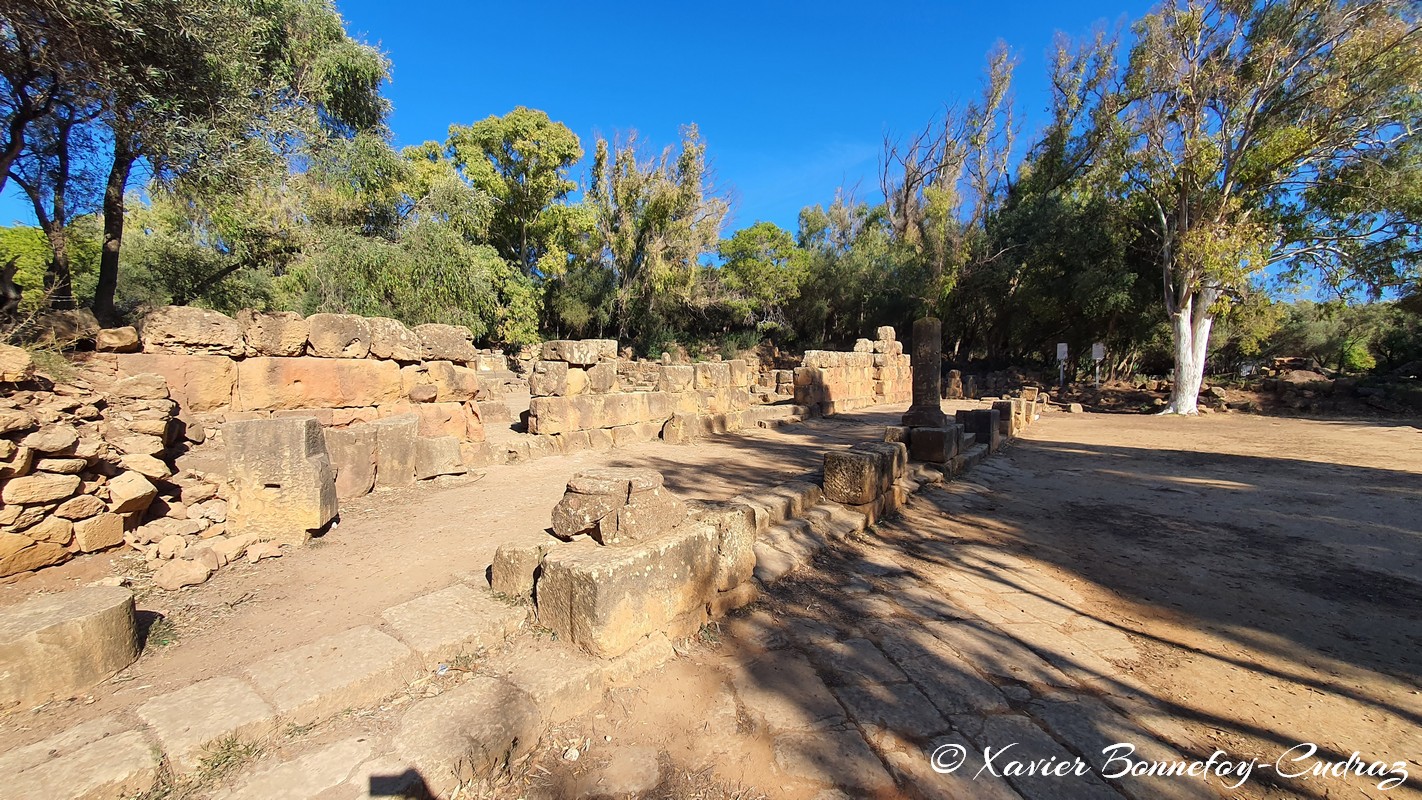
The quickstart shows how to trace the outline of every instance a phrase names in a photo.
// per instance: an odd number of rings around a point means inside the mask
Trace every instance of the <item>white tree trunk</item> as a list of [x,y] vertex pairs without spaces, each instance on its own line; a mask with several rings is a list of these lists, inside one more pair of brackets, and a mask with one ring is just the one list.
[[1201,298],[1195,297],[1187,301],[1171,318],[1175,352],[1174,363],[1175,370],[1171,400],[1162,413],[1198,415],[1198,396],[1202,383],[1209,338],[1213,318]]

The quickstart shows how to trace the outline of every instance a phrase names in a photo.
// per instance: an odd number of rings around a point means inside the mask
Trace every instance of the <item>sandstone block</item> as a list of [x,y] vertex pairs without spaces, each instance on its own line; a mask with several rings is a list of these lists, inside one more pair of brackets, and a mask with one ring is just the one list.
[[755,511],[751,506],[742,503],[699,501],[692,504],[692,515],[697,522],[713,525],[718,534],[716,564],[714,572],[714,584],[717,590],[723,592],[730,590],[750,580],[756,564],[754,548],[757,531]]
[[848,505],[857,505],[872,502],[882,490],[882,459],[874,453],[851,449],[827,452],[824,459],[823,484],[825,497],[831,501]]
[[83,552],[93,552],[119,545],[123,540],[124,526],[122,517],[115,513],[102,513],[95,516],[79,520],[73,524],[73,535],[75,544]]
[[403,362],[417,362],[423,359],[423,346],[420,337],[399,321],[390,318],[374,317],[366,319],[370,332],[370,340],[369,355],[374,358],[393,360]]
[[467,471],[462,462],[459,439],[453,436],[427,437],[421,436],[416,439],[416,479],[423,480],[442,475],[452,475],[465,474]]
[[125,353],[136,352],[141,346],[137,330],[131,325],[117,328],[101,329],[96,336],[96,349],[103,352],[114,352]]
[[54,511],[55,515],[65,519],[74,520],[80,520],[94,516],[106,510],[105,502],[92,495],[84,494],[76,496],[65,501]]
[[51,542],[39,542],[23,534],[0,533],[0,577],[38,569],[68,560],[71,555],[64,545]]
[[71,425],[60,423],[56,423],[44,427],[26,436],[20,441],[20,445],[42,454],[60,454],[71,452],[78,442],[77,433]]
[[22,348],[7,344],[0,344],[0,382],[7,383],[16,383],[30,380],[33,376],[35,367],[33,359],[29,352]]
[[382,612],[382,617],[392,630],[430,666],[435,662],[452,659],[462,653],[472,654],[498,646],[519,629],[528,614],[525,608],[512,607],[482,592],[461,584],[456,584],[389,608]]
[[22,477],[13,478],[5,482],[0,497],[7,504],[40,504],[62,500],[74,494],[79,488],[81,480],[77,475],[70,475],[41,473]]
[[419,433],[419,419],[413,413],[379,420],[371,424],[376,432],[376,487],[381,488],[395,488],[409,486],[414,482],[418,459],[416,444]]
[[425,364],[428,379],[433,383],[437,391],[437,400],[441,402],[461,402],[474,400],[479,392],[479,383],[477,371],[463,366],[459,366],[447,361],[433,361]]
[[913,428],[910,445],[912,458],[917,461],[942,464],[950,461],[957,455],[958,429],[957,425],[949,425],[948,427],[934,428]]
[[307,409],[361,407],[399,402],[404,392],[398,365],[392,362],[367,359],[311,358],[276,358],[258,357],[245,359],[237,364],[233,408],[239,411],[260,411],[284,409]]
[[38,596],[9,607],[0,618],[0,706],[31,705],[56,697],[65,698],[91,687],[134,662],[138,654],[132,592],[121,587],[90,587],[76,590]]
[[614,341],[614,359],[615,357],[615,340],[555,340],[546,342],[542,346],[542,359],[549,361],[564,361],[574,366],[587,367],[598,363],[604,352],[604,341]]
[[237,321],[218,312],[189,306],[168,306],[149,313],[142,322],[141,331],[144,351],[149,352],[171,351],[241,356],[245,350],[241,329]]
[[109,491],[109,511],[119,514],[124,514],[145,511],[157,494],[156,488],[143,476],[135,472],[128,471],[120,474],[109,481],[106,487]]
[[308,329],[308,351],[311,355],[322,358],[365,359],[369,352],[371,335],[369,325],[363,317],[346,314],[317,313],[305,319]]
[[291,357],[304,355],[307,345],[309,329],[307,321],[295,312],[262,312],[244,308],[236,314],[249,353],[254,355]]
[[609,659],[626,652],[649,634],[669,631],[668,636],[685,635],[686,628],[704,619],[706,604],[715,592],[717,530],[713,525],[692,523],[647,540],[618,547],[556,547],[545,558],[538,586],[538,621],[556,631],[559,636],[595,656]]
[[567,363],[562,361],[541,360],[535,363],[529,377],[529,384],[530,392],[533,397],[556,397],[568,395],[567,388],[569,367]]
[[0,756],[0,769],[6,776],[0,795],[6,798],[44,798],[48,800],[83,800],[141,796],[153,788],[158,781],[158,765],[152,746],[140,732],[127,728],[114,714],[80,724],[34,744],[13,749]]
[[300,725],[322,720],[346,708],[358,708],[377,701],[402,687],[414,668],[414,655],[407,647],[391,637],[369,627],[357,627],[265,659],[247,668],[244,672],[261,693],[271,699],[281,719]]
[[376,461],[378,429],[368,424],[358,424],[345,428],[324,428],[323,433],[332,467],[335,471],[335,485],[338,501],[365,495],[374,488],[376,476]]
[[228,528],[238,533],[258,533],[264,538],[287,544],[304,544],[311,532],[324,528],[337,514],[335,480],[320,425],[310,417],[226,422],[223,427],[230,490]]
[[876,329],[876,339],[882,341],[892,341],[896,340],[896,334],[895,329],[891,326],[881,326]]
[[172,397],[185,412],[205,412],[229,408],[233,402],[233,393],[237,375],[236,362],[225,356],[152,353],[133,353],[116,356],[119,375],[134,376],[155,373],[163,378]]
[[685,392],[693,388],[695,377],[695,368],[689,365],[661,365],[657,386],[657,391],[668,392]]
[[245,742],[259,742],[271,734],[275,726],[275,711],[246,683],[234,677],[216,677],[150,699],[138,707],[137,714],[153,732],[173,766],[181,773],[193,771],[200,765],[206,747],[228,737]]
[[426,324],[417,326],[414,330],[421,342],[423,359],[427,361],[449,361],[462,364],[477,360],[478,353],[471,342],[471,333],[466,327],[440,324]]
[[[480,675],[435,698],[421,702],[407,711],[394,738],[401,764],[414,764],[428,785],[420,787],[439,796],[453,796],[462,783],[481,779],[516,761],[535,748],[544,732],[539,704],[526,693],[501,680]],[[490,714],[488,709],[498,709],[498,713]]]
[[531,601],[537,570],[541,566],[544,556],[554,547],[551,541],[542,540],[531,543],[506,543],[499,546],[496,550],[490,572],[490,586],[495,593],[512,598]]
[[161,566],[153,574],[153,581],[156,586],[168,591],[174,591],[187,586],[198,585],[206,581],[214,571],[206,564],[199,561],[182,558],[174,558]]
[[604,361],[587,368],[587,390],[596,394],[603,394],[616,392],[620,389],[619,378],[615,362]]

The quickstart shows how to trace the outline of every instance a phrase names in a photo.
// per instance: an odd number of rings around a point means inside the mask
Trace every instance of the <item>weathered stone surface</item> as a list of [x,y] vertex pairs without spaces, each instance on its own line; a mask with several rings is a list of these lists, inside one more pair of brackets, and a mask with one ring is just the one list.
[[941,428],[912,428],[910,447],[912,460],[940,464],[949,462],[957,455],[958,429],[957,424],[951,424]]
[[119,462],[124,469],[130,470],[152,480],[164,480],[172,475],[172,469],[162,460],[150,455],[142,454],[127,454],[120,457]]
[[366,319],[370,330],[370,340],[369,355],[378,359],[386,359],[404,362],[420,361],[423,356],[423,347],[420,337],[399,321],[389,318],[375,317]]
[[105,679],[132,663],[138,654],[132,592],[119,587],[90,587],[82,589],[38,596],[9,607],[0,616],[0,708],[35,704],[54,697],[68,697]]
[[323,433],[332,467],[335,471],[335,486],[338,500],[342,500],[362,496],[370,492],[375,486],[378,429],[369,424],[359,424],[344,428],[324,428]]
[[414,668],[414,654],[398,641],[370,627],[357,627],[268,658],[247,668],[245,672],[260,692],[271,700],[278,714],[294,724],[306,724],[324,719],[348,707],[360,707],[378,700],[402,687]]
[[46,542],[61,545],[68,545],[73,535],[73,523],[65,519],[52,515],[45,518],[36,524],[25,529],[23,535],[38,542]]
[[[358,737],[344,740],[280,763],[257,770],[240,781],[234,789],[215,795],[222,800],[292,800],[332,796],[349,797],[349,793],[341,793],[341,784],[347,781],[370,756],[373,748],[369,737]],[[370,789],[368,781],[364,788]]]
[[33,377],[35,367],[33,359],[29,352],[22,348],[7,344],[0,344],[0,382],[7,383],[14,383],[26,381]]
[[476,370],[446,361],[432,361],[425,364],[426,374],[437,390],[437,400],[441,402],[462,402],[474,400],[479,392],[478,374]]
[[174,558],[158,568],[153,574],[153,583],[164,590],[175,591],[187,586],[199,585],[207,580],[212,573],[212,569],[207,565],[198,561],[181,558]]
[[850,505],[857,505],[870,502],[880,493],[881,478],[880,459],[874,454],[856,450],[829,451],[825,454],[823,482],[825,497],[831,501]]
[[459,439],[453,436],[427,437],[421,436],[416,439],[416,461],[415,476],[419,481],[442,475],[459,475],[468,472],[462,463]]
[[876,339],[880,341],[896,341],[896,334],[895,329],[891,326],[881,326],[876,329]]
[[382,617],[393,632],[431,666],[437,661],[447,661],[462,653],[474,653],[497,646],[519,629],[528,614],[526,608],[511,606],[463,584],[456,584],[384,610]]
[[274,418],[224,423],[223,430],[231,492],[227,526],[236,533],[254,533],[283,544],[303,544],[312,532],[324,528],[337,514],[335,480],[320,425],[312,418]]
[[369,424],[376,430],[376,487],[381,488],[398,488],[412,485],[415,479],[418,458],[417,447],[419,420],[414,414],[408,414],[382,419]]
[[699,522],[712,525],[718,532],[717,557],[714,578],[716,588],[723,592],[734,588],[751,578],[756,562],[754,547],[757,531],[754,508],[746,504],[734,502],[718,502],[701,501],[690,504],[692,516]]
[[0,497],[7,504],[38,504],[62,500],[74,494],[80,488],[80,478],[76,475],[46,474],[42,473],[11,479],[5,482]]
[[206,746],[228,737],[247,742],[261,741],[273,731],[276,712],[246,683],[234,677],[217,677],[148,700],[137,708],[137,714],[153,732],[171,763],[181,774],[198,768]]
[[109,491],[109,511],[122,514],[145,511],[157,494],[156,487],[143,476],[135,472],[126,471],[110,480],[106,487]]
[[946,419],[940,405],[942,373],[942,341],[941,322],[933,317],[916,320],[913,329],[913,401],[908,411],[904,414],[902,424],[911,427],[943,427]]
[[465,364],[476,360],[478,354],[471,341],[470,331],[466,327],[440,324],[425,324],[417,326],[414,330],[421,342],[423,359],[427,361],[448,361]]
[[587,390],[593,393],[602,394],[618,391],[620,387],[616,363],[605,361],[587,368]]
[[246,359],[238,363],[233,408],[239,411],[360,407],[398,402],[404,394],[398,365],[393,362],[368,359],[311,358],[273,358],[260,357]]
[[101,329],[96,336],[96,350],[110,352],[129,353],[138,351],[141,347],[138,331],[132,326],[125,326],[116,328]]
[[533,368],[529,375],[529,386],[531,395],[536,397],[563,396],[567,394],[567,388],[569,367],[567,363],[562,361],[541,360],[534,363]]
[[[586,367],[597,364],[605,352],[605,342],[613,340],[554,340],[543,343],[542,356],[544,360],[566,362],[575,366]],[[612,347],[615,354],[615,341]]]
[[70,557],[69,551],[62,545],[50,542],[38,542],[22,534],[0,533],[0,577],[20,573],[63,562]]
[[501,680],[479,675],[438,697],[420,702],[404,714],[394,738],[396,750],[405,762],[414,765],[437,796],[449,796],[461,782],[488,775],[526,754],[537,744],[542,733],[543,721],[538,704],[525,692]]
[[50,457],[38,459],[33,464],[34,469],[41,472],[64,474],[77,474],[84,470],[88,464],[87,458]]
[[120,375],[135,376],[155,373],[163,378],[172,397],[185,412],[205,412],[226,409],[232,405],[237,372],[234,360],[224,356],[171,354],[167,353],[135,353],[116,356]]
[[118,545],[123,541],[123,518],[117,513],[102,513],[95,516],[79,520],[73,524],[73,537],[76,546],[83,552],[94,552]]
[[605,468],[578,473],[569,483],[565,495],[553,511],[553,531],[557,535],[565,539],[586,532],[603,545],[648,538],[678,525],[686,516],[686,506],[662,486],[661,475],[653,470]]
[[69,452],[76,446],[78,439],[77,433],[71,425],[63,424],[51,424],[27,435],[21,440],[20,444],[42,454],[59,454]]
[[667,392],[685,392],[693,388],[695,377],[695,368],[689,365],[662,365],[656,390]]
[[127,728],[115,714],[83,723],[44,740],[0,754],[0,773],[6,776],[0,784],[0,796],[8,800],[29,800],[34,797],[49,800],[98,800],[102,798],[135,797],[148,791],[157,783],[158,764],[150,744],[138,731]]
[[364,318],[356,315],[319,313],[306,318],[308,351],[311,355],[322,358],[363,359],[369,354],[371,334],[369,325]]
[[102,500],[92,495],[84,494],[73,497],[61,503],[55,511],[55,515],[70,520],[80,520],[94,516],[106,510],[106,505]]
[[490,571],[490,588],[497,594],[524,600],[531,600],[535,581],[535,575],[545,556],[553,548],[553,543],[544,537],[538,541],[527,543],[504,543],[496,549]]
[[235,316],[242,330],[244,340],[250,355],[293,357],[305,354],[309,330],[307,321],[295,312],[265,312],[243,309]]
[[189,306],[168,306],[149,313],[142,322],[141,329],[144,350],[148,352],[173,351],[241,356],[245,350],[241,329],[236,321],[218,312]]
[[623,653],[652,632],[664,632],[674,638],[696,631],[705,619],[706,604],[716,591],[717,528],[709,524],[687,524],[650,539],[617,547],[556,547],[544,558],[542,575],[538,583],[538,621],[592,655],[608,659]]

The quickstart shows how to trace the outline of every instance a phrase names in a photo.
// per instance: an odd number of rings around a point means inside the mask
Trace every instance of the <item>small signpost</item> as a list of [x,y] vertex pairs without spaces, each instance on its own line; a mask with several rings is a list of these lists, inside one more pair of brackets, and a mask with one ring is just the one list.
[[1069,355],[1068,344],[1060,341],[1057,345],[1057,359],[1059,363],[1059,387],[1064,393],[1066,384],[1065,377],[1065,363]]
[[1092,357],[1095,363],[1095,387],[1098,391],[1100,387],[1100,362],[1104,359],[1105,353],[1104,343],[1097,342],[1092,345]]

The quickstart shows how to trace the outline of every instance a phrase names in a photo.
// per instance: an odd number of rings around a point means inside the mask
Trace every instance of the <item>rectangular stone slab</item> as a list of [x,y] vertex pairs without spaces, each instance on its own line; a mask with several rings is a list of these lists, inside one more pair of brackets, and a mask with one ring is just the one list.
[[413,674],[415,657],[411,650],[393,638],[366,625],[322,638],[312,643],[271,657],[246,668],[246,675],[265,696],[271,699],[280,717],[294,724],[304,725],[328,718],[348,707],[358,707],[375,702],[402,688]]

